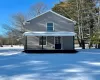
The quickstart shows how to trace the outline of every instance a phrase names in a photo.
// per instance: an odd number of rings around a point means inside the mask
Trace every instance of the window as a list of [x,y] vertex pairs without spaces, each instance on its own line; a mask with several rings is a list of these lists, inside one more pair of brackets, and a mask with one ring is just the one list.
[[54,26],[53,23],[47,23],[47,31],[53,31],[54,30]]
[[42,45],[42,38],[43,38],[43,45],[46,45],[46,37],[41,37],[39,37],[39,45]]

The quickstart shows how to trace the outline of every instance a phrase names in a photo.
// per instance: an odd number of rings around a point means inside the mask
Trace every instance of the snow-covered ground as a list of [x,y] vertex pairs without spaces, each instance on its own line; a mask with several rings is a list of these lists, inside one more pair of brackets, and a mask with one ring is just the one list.
[[0,80],[100,80],[100,50],[98,49],[85,49],[87,50],[78,49],[79,52],[75,54],[26,54],[20,51],[24,50],[23,49],[23,47],[19,46],[15,47],[0,47]]
[[15,46],[11,47],[10,45],[8,46],[4,45],[6,46],[0,47],[0,56],[5,56],[10,55],[19,54],[23,51],[24,47],[22,46]]

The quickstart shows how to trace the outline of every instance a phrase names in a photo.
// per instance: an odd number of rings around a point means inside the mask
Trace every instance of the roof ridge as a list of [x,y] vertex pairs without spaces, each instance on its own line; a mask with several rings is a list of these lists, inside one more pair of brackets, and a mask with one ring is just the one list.
[[28,22],[34,19],[47,13],[50,12],[54,13],[54,14],[59,16],[63,18],[72,22],[75,24],[76,24],[76,21],[70,19],[60,14],[59,14],[52,10],[47,10],[47,11],[39,15],[38,15],[32,19],[28,20],[27,22]]

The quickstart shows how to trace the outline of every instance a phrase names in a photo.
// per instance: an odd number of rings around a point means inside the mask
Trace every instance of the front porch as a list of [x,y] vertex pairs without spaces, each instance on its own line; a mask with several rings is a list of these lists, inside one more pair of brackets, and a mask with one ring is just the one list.
[[41,53],[39,52],[43,53],[42,52],[44,53],[45,51],[48,52],[52,53],[56,53],[60,52],[60,53],[68,51],[66,52],[72,52],[73,49],[74,51],[74,39],[75,33],[73,32],[26,32],[25,34],[24,32],[25,40],[24,51],[27,52],[34,52],[39,53],[37,52]]

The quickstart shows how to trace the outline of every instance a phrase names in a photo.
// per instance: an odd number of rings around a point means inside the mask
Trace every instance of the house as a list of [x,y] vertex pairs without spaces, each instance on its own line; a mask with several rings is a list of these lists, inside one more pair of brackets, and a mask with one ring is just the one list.
[[75,21],[74,21],[63,16],[51,10],[50,10],[26,22],[24,27],[28,29],[28,31],[24,33],[25,40],[24,49],[25,51],[29,50],[27,51],[32,50],[74,50],[74,38],[75,34],[74,29]]

